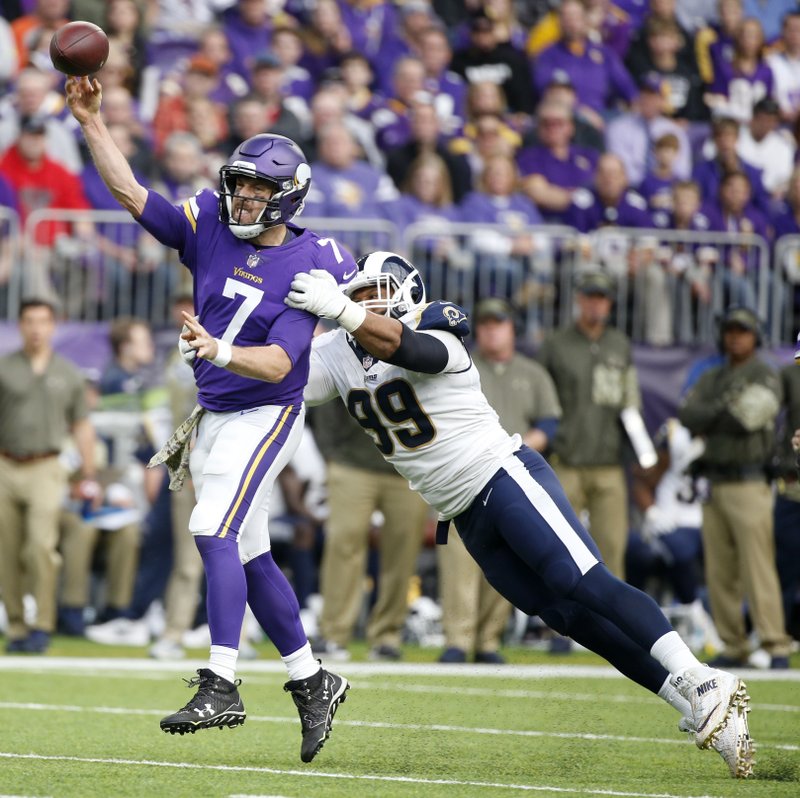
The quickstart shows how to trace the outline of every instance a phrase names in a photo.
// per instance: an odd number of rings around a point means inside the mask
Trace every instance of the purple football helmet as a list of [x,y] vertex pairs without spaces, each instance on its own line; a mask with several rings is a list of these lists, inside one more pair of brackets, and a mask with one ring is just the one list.
[[[289,138],[274,134],[259,134],[246,140],[235,149],[228,161],[220,170],[219,207],[219,220],[229,226],[236,237],[243,239],[254,238],[268,228],[288,222],[301,211],[310,186],[311,170],[300,147]],[[268,199],[245,198],[251,201],[263,203],[263,209],[254,223],[242,224],[233,209],[233,199],[242,195],[236,195],[236,178],[242,176],[266,181],[273,186],[273,195]]]

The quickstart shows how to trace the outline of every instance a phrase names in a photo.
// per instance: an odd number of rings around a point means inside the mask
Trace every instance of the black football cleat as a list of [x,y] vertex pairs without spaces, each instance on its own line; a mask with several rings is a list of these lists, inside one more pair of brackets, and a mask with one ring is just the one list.
[[300,716],[302,731],[301,760],[306,763],[311,761],[323,746],[330,733],[334,715],[339,705],[346,700],[346,692],[350,687],[347,679],[320,668],[318,673],[307,679],[286,682],[283,689],[291,694]]
[[243,704],[237,689],[242,680],[232,683],[219,676],[209,669],[199,669],[198,676],[188,680],[184,679],[188,687],[198,687],[197,692],[187,704],[177,712],[160,720],[160,728],[166,733],[175,734],[195,733],[198,729],[231,727],[235,727],[244,723],[246,716]]

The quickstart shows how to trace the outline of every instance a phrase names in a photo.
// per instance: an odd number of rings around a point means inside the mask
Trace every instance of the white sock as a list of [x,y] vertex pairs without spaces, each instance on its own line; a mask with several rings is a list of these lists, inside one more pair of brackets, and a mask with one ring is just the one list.
[[307,679],[317,673],[321,668],[320,662],[314,657],[310,644],[307,642],[304,646],[289,655],[281,658],[287,669],[289,679],[292,681]]
[[702,665],[683,641],[676,631],[671,631],[658,639],[651,648],[650,653],[663,667],[673,675],[677,675],[688,668],[701,667]]
[[234,682],[235,678],[238,653],[238,649],[215,645],[210,646],[209,669],[221,677],[230,682]]
[[658,696],[679,712],[685,717],[692,717],[692,713],[691,706],[688,700],[683,697],[672,685],[670,676],[668,676],[658,692]]

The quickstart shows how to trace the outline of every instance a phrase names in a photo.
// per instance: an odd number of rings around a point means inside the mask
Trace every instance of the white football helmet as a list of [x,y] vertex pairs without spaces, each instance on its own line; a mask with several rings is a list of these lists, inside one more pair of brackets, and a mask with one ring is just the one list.
[[417,269],[406,259],[395,253],[384,251],[376,251],[361,257],[357,260],[358,271],[355,277],[344,288],[344,293],[349,297],[362,288],[376,286],[379,294],[376,298],[359,302],[368,310],[399,318],[425,304],[426,298],[424,283]]

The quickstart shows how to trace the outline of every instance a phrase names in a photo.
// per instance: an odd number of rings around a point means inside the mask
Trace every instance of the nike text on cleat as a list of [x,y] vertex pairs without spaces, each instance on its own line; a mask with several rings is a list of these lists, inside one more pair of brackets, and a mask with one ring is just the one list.
[[727,672],[705,667],[686,669],[671,680],[675,689],[689,701],[692,709],[692,716],[682,727],[687,731],[692,728],[696,745],[700,748],[716,750],[725,761],[734,777],[745,778],[753,774],[753,744],[750,736],[747,715],[749,711],[749,699],[744,682]]
[[163,731],[172,734],[195,733],[198,729],[232,727],[243,724],[246,717],[245,710],[237,689],[242,680],[231,683],[208,669],[199,669],[196,677],[185,681],[189,688],[197,687],[197,691],[193,698],[179,711],[162,719],[159,725]]
[[284,690],[290,693],[299,713],[302,731],[301,760],[309,763],[323,746],[330,733],[334,716],[339,704],[346,700],[346,692],[350,687],[348,681],[342,677],[322,669],[318,673],[304,680],[289,681],[284,686]]

